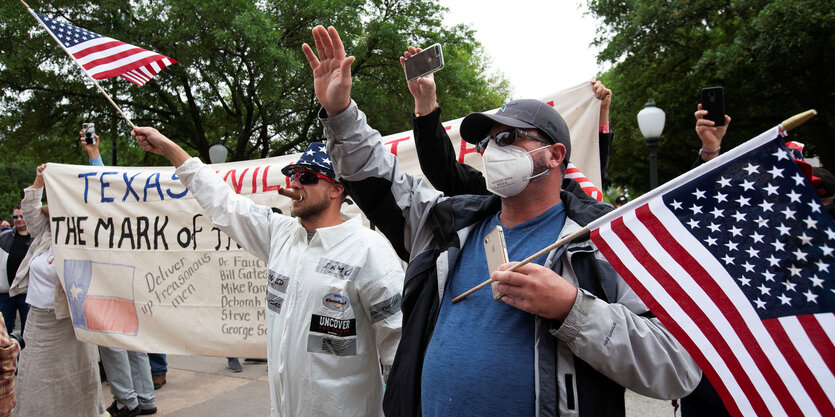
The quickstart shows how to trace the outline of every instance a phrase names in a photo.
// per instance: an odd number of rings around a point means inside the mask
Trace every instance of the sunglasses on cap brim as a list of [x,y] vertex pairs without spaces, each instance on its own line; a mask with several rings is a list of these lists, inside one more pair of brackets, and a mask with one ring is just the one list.
[[540,137],[532,135],[518,128],[510,129],[494,133],[490,133],[476,144],[476,150],[480,153],[484,152],[491,138],[492,140],[493,138],[498,146],[504,146],[513,145],[516,141],[519,135],[525,136],[533,139],[548,145],[553,144],[549,141]]

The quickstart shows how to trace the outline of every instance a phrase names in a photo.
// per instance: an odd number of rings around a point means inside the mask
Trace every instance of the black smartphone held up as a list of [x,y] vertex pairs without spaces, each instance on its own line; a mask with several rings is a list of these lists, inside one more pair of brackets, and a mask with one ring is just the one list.
[[85,137],[86,143],[89,145],[94,145],[96,144],[94,123],[83,123],[82,126],[83,133]]
[[406,76],[408,82],[412,82],[416,80],[420,77],[438,71],[444,67],[444,63],[442,49],[440,44],[436,43],[416,54],[404,60],[404,68]]
[[701,99],[702,109],[709,111],[705,118],[714,122],[716,126],[724,126],[725,122],[725,111],[723,93],[723,87],[719,86],[714,87],[706,87],[701,90]]

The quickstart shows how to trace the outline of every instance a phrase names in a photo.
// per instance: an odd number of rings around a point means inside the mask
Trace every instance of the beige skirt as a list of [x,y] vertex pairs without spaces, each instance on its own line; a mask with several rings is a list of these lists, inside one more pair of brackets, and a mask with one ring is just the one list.
[[31,307],[28,316],[24,335],[25,349],[21,352],[16,383],[17,405],[12,416],[25,417],[61,416],[72,417],[97,417],[105,413],[95,346],[78,341],[75,336],[70,318],[57,320],[53,310]]

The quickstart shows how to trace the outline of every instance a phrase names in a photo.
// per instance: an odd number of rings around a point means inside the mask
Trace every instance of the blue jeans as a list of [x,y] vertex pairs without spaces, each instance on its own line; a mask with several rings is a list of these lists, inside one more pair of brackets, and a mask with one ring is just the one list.
[[117,408],[123,408],[134,409],[138,406],[144,409],[150,409],[155,407],[155,399],[154,390],[147,353],[128,351],[121,349],[100,346],[100,355],[114,398],[117,403]]
[[150,363],[150,369],[152,375],[163,375],[167,373],[167,362],[165,354],[149,353],[148,356]]
[[22,334],[25,327],[26,318],[29,310],[29,306],[26,302],[26,293],[19,294],[11,298],[8,293],[0,293],[0,312],[3,316],[7,330],[10,334],[15,329],[16,317],[19,311],[21,322],[21,327],[20,334]]

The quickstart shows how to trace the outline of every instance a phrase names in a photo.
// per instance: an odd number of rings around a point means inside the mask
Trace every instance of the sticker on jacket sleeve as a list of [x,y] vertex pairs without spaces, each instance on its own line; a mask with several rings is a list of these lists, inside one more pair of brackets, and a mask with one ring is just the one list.
[[324,306],[332,310],[341,311],[345,311],[349,307],[350,303],[349,298],[342,295],[338,293],[333,293],[325,296],[322,300]]
[[266,218],[269,219],[271,214],[272,213],[270,208],[269,207],[254,205],[250,207],[250,213],[253,215]]
[[307,351],[313,353],[321,353],[339,356],[356,356],[356,338],[348,338],[344,339],[340,338],[332,338],[324,335],[310,334],[308,340]]
[[275,313],[280,314],[282,306],[284,301],[284,298],[274,294],[268,291],[266,296],[268,308]]
[[400,311],[401,300],[402,296],[399,293],[392,297],[379,303],[375,304],[370,307],[370,314],[372,323],[385,319],[395,314]]
[[310,328],[310,332],[321,333],[340,337],[355,336],[356,334],[356,319],[341,319],[313,314],[311,319]]
[[272,270],[269,270],[269,286],[272,290],[283,293],[286,293],[288,282],[289,284],[289,277],[284,276]]
[[317,267],[316,272],[332,276],[340,279],[353,281],[359,273],[361,269],[359,266],[345,264],[331,259],[321,258]]

